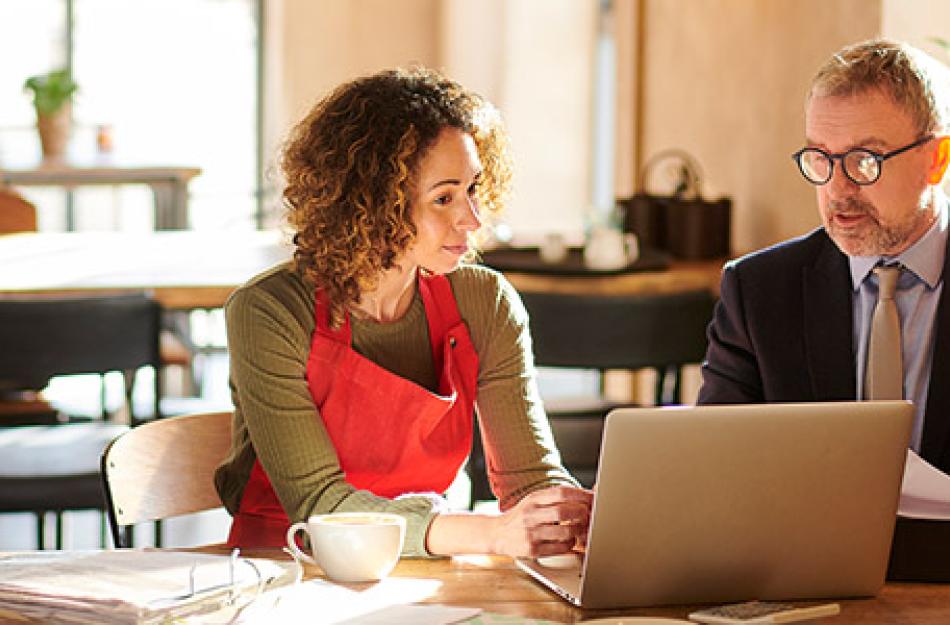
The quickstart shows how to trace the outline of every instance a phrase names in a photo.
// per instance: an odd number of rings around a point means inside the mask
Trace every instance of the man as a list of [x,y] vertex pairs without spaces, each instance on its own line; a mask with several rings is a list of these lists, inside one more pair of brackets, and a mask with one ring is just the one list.
[[783,402],[845,400],[872,397],[866,379],[872,314],[879,300],[879,265],[895,265],[896,295],[901,341],[894,383],[898,397],[914,400],[917,411],[910,445],[934,465],[950,473],[950,304],[943,280],[948,273],[947,199],[940,186],[950,158],[950,78],[946,69],[932,58],[906,44],[877,40],[846,47],[826,62],[815,77],[806,101],[806,145],[793,156],[806,180],[815,185],[822,228],[729,263],[723,273],[720,301],[709,329],[709,343],[699,403]]

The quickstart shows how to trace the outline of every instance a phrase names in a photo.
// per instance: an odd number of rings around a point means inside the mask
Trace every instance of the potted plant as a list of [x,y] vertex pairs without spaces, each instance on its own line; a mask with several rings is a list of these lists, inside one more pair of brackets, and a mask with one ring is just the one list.
[[30,77],[24,82],[24,90],[32,93],[33,101],[37,115],[37,124],[44,158],[60,158],[65,154],[69,139],[71,124],[72,95],[79,89],[67,69],[61,69]]

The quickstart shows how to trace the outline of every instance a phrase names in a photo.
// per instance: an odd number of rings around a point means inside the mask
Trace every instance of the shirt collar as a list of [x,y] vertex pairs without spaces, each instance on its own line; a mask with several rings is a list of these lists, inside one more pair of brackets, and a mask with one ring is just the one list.
[[907,268],[932,289],[939,283],[943,268],[948,234],[948,212],[945,206],[939,213],[938,218],[928,231],[913,245],[896,257],[882,256],[848,256],[853,289],[857,291],[872,269],[882,262],[889,264],[896,262]]

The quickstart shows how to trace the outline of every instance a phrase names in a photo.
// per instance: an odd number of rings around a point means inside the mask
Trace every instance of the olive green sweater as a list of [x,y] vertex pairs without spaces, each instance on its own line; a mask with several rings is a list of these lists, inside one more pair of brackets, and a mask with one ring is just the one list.
[[[314,327],[314,289],[288,264],[282,264],[254,278],[232,295],[225,306],[230,357],[231,392],[235,410],[232,452],[215,474],[215,483],[224,505],[234,515],[255,461],[259,458],[285,511],[292,522],[335,511],[384,511],[400,514],[408,520],[404,555],[426,556],[425,535],[433,516],[444,508],[444,499],[430,494],[408,494],[391,501],[347,484],[333,445],[309,393],[305,373]],[[448,275],[459,309],[479,357],[476,404],[486,449],[490,485],[505,510],[531,491],[557,484],[577,484],[561,465],[537,389],[526,312],[514,288],[498,273],[479,266],[464,266]],[[438,386],[432,361],[424,306],[418,291],[405,315],[391,324],[351,318],[353,348],[371,361],[432,391]]]

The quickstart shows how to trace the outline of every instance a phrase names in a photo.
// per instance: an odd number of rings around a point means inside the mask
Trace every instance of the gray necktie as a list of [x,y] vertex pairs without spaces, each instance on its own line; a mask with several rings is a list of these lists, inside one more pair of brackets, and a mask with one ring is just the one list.
[[903,372],[901,348],[901,333],[900,322],[894,297],[897,281],[900,274],[900,266],[880,266],[874,269],[879,285],[879,298],[873,313],[869,343],[865,392],[865,399],[903,399]]

